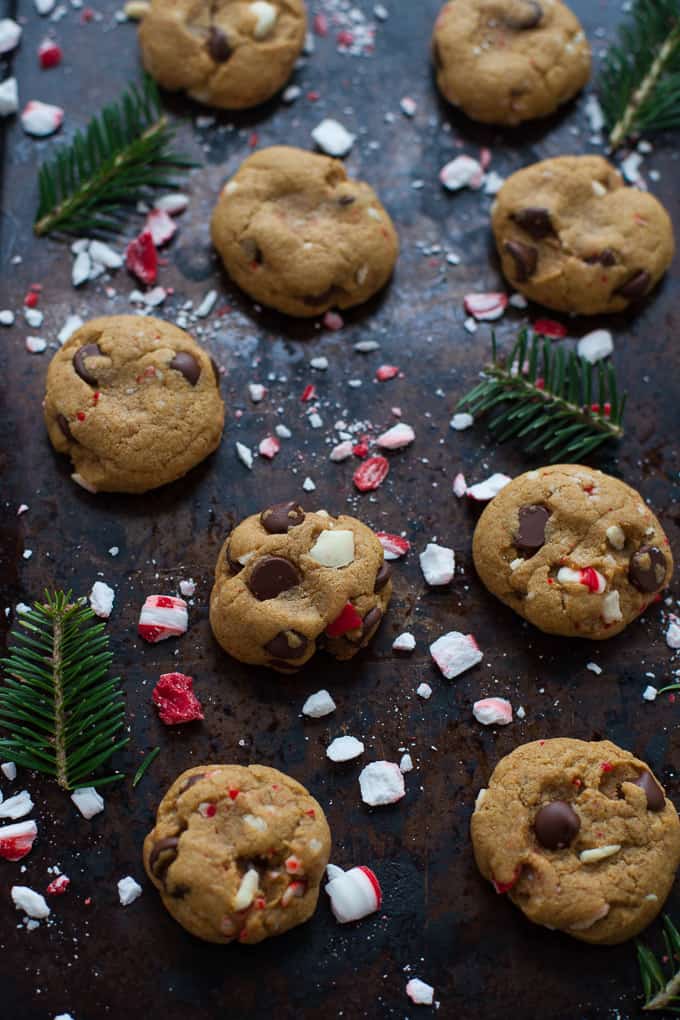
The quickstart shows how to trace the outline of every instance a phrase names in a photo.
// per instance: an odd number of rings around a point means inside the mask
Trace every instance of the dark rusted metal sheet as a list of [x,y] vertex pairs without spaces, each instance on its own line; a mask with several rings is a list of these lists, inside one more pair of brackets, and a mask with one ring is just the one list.
[[[435,986],[443,1017],[502,1019],[510,1015],[556,1020],[634,1016],[640,991],[633,946],[596,949],[531,926],[477,875],[467,834],[473,798],[500,757],[523,741],[549,736],[610,737],[650,762],[677,800],[680,751],[674,706],[641,702],[646,672],[667,680],[670,666],[657,607],[620,637],[601,646],[544,637],[494,600],[475,579],[469,550],[478,508],[451,495],[451,479],[459,468],[476,481],[496,469],[516,475],[528,465],[522,455],[490,444],[482,427],[455,434],[447,426],[458,397],[472,384],[489,350],[488,330],[464,331],[463,294],[502,287],[488,229],[490,199],[475,193],[445,194],[437,182],[438,169],[455,154],[490,146],[494,169],[504,175],[540,157],[594,150],[581,102],[546,122],[506,132],[470,123],[438,101],[428,66],[428,38],[439,3],[393,0],[369,59],[339,54],[331,32],[298,74],[302,98],[203,126],[197,109],[172,96],[167,105],[183,117],[182,142],[206,161],[188,185],[192,198],[160,281],[176,290],[159,313],[166,315],[215,286],[230,311],[207,319],[205,342],[226,372],[227,429],[220,452],[182,481],[149,496],[91,496],[71,484],[67,462],[52,453],[39,417],[48,355],[32,357],[23,350],[25,334],[39,332],[52,341],[70,311],[89,316],[129,310],[124,270],[112,278],[117,296],[107,297],[101,281],[73,291],[67,247],[31,238],[38,162],[56,143],[29,140],[15,121],[6,130],[2,224],[2,306],[18,310],[29,284],[41,282],[45,326],[36,332],[20,322],[0,337],[5,406],[1,428],[3,607],[29,600],[54,583],[85,594],[99,574],[118,591],[109,633],[127,699],[131,744],[117,761],[130,777],[148,750],[159,743],[163,751],[137,790],[127,782],[106,794],[106,811],[88,824],[60,792],[34,777],[24,779],[35,798],[41,835],[19,880],[41,890],[55,862],[73,879],[69,893],[55,902],[51,924],[26,934],[8,897],[20,866],[0,861],[0,945],[3,979],[1,1016],[7,1020],[47,1020],[64,1011],[82,1020],[129,1016],[160,1020],[285,1017],[397,1017],[423,1014],[405,999],[406,967]],[[302,780],[325,805],[333,834],[333,861],[370,864],[384,884],[384,911],[356,926],[337,927],[324,900],[310,924],[255,948],[208,946],[191,939],[165,913],[152,887],[127,910],[117,903],[116,880],[129,873],[142,880],[141,845],[160,797],[179,770],[207,761],[271,764]],[[223,537],[235,521],[274,499],[300,497],[307,474],[318,486],[306,504],[356,512],[376,528],[407,532],[416,551],[434,536],[457,549],[458,573],[450,589],[426,592],[414,552],[396,567],[393,607],[372,647],[348,665],[320,657],[293,680],[242,666],[223,655],[210,635],[207,608],[213,565]],[[375,185],[399,228],[403,251],[392,287],[368,307],[350,313],[338,334],[253,308],[221,274],[209,243],[208,219],[218,186],[249,152],[249,142],[309,144],[309,130],[326,114],[361,132],[347,165]],[[626,443],[596,462],[639,488],[658,512],[679,554],[677,267],[646,306],[634,317],[570,323],[572,336],[604,323],[615,331],[617,369],[630,394]],[[115,0],[95,5],[102,17],[85,23],[73,8],[55,26],[38,18],[27,0],[7,7],[27,18],[23,42],[13,61],[23,99],[53,100],[66,108],[65,136],[139,73],[134,28],[114,25]],[[416,444],[393,457],[390,478],[373,497],[354,494],[350,465],[330,465],[326,438],[337,418],[388,426],[395,405],[418,432]],[[416,763],[401,804],[371,812],[360,804],[356,763],[333,767],[323,756],[327,740],[343,731],[365,739],[367,761],[410,750]],[[180,577],[199,582],[188,635],[179,641],[143,647],[134,630],[145,594],[175,590]],[[192,675],[206,710],[205,723],[168,731],[152,711],[149,691],[160,673],[177,667]],[[427,643],[449,628],[475,632],[485,663],[453,683],[444,682],[428,659]],[[494,692],[527,709],[527,719],[496,733],[472,722],[471,701]],[[236,439],[253,447],[279,420],[295,432],[273,464],[258,461],[250,474],[235,458]],[[648,164],[662,175],[654,187],[679,225],[676,142],[662,138]],[[574,1],[599,55],[620,14],[618,3]],[[339,711],[323,721],[302,721],[303,698],[322,686],[333,692]],[[64,46],[65,62],[59,70],[39,72],[35,49],[49,27]],[[310,380],[316,383],[324,429],[310,430],[298,395]],[[394,636],[408,627],[419,640],[413,657],[398,660],[389,650]],[[377,385],[372,374],[382,361],[399,365],[405,377]],[[265,403],[250,405],[246,386],[253,379],[270,385]],[[513,311],[497,327],[502,343],[527,316]],[[352,351],[353,342],[378,338],[381,350],[365,357]],[[397,105],[405,94],[418,102],[416,119],[406,120]],[[312,373],[308,360],[324,353],[331,363],[327,373]],[[435,688],[429,703],[414,695],[421,679]],[[460,253],[460,266],[446,265],[445,251]],[[593,658],[605,671],[597,678],[585,666]],[[423,245],[443,249],[424,257]]]

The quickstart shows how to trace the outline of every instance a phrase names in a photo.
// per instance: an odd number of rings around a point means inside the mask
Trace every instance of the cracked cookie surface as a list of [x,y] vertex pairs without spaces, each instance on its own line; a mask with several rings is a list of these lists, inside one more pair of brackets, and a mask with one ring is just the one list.
[[511,125],[550,114],[576,94],[589,79],[591,62],[590,49],[579,21],[570,9],[557,0],[451,0],[442,9],[436,21],[433,37],[433,54],[438,86],[445,98],[475,120],[490,123]]
[[388,282],[400,250],[397,235],[391,220],[371,187],[365,182],[349,179],[341,161],[292,147],[278,146],[262,150],[249,157],[223,188],[212,217],[212,239],[230,276],[253,299],[288,314],[303,317],[318,316],[333,307],[345,308],[365,302]]
[[159,805],[155,826],[144,841],[143,856],[145,869],[171,916],[193,935],[209,942],[253,944],[284,932],[308,920],[316,909],[321,881],[330,855],[330,832],[321,806],[300,783],[275,769],[259,765],[250,766],[207,764],[184,771],[171,786]]
[[216,639],[229,654],[243,662],[267,666],[285,674],[296,671],[309,660],[320,645],[341,661],[352,657],[373,638],[388,607],[392,592],[389,565],[384,562],[383,548],[372,530],[355,518],[343,515],[334,518],[324,511],[306,512],[295,502],[276,504],[238,524],[224,544],[218,558],[210,604],[210,623]]
[[156,318],[136,316],[111,316],[92,320],[77,330],[52,359],[47,374],[44,416],[50,439],[56,450],[69,455],[74,467],[74,480],[91,491],[112,491],[142,493],[180,478],[217,448],[220,442],[224,423],[224,407],[219,390],[219,374],[209,355],[184,330]]
[[144,17],[139,30],[139,39],[144,67],[164,88],[173,91],[185,91],[194,99],[217,108],[240,109],[256,106],[273,96],[288,80],[304,44],[306,29],[306,11],[303,0],[270,0],[152,0],[150,12]]
[[581,465],[554,465],[525,473],[512,481],[490,502],[480,517],[473,538],[473,556],[477,574],[489,590],[524,618],[547,633],[600,640],[618,634],[645,609],[670,582],[674,559],[666,536],[656,517],[635,490],[613,477]]
[[511,175],[500,190],[492,210],[492,226],[504,273],[511,283],[527,297],[555,310],[585,315],[622,311],[647,296],[665,273],[673,257],[675,244],[671,220],[661,203],[649,193],[625,185],[622,178],[610,163],[598,156],[563,156],[536,163]]
[[670,891],[680,859],[680,823],[675,809],[646,764],[609,741],[589,742],[564,737],[523,744],[498,763],[486,788],[479,793],[470,824],[475,860],[483,876],[517,905],[531,921],[591,943],[616,944],[634,936],[655,919]]

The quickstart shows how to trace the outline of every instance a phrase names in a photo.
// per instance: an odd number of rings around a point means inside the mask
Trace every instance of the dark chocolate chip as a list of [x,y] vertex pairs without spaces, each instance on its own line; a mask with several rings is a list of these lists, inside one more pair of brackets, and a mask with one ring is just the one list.
[[285,660],[290,659],[297,659],[304,655],[308,646],[308,641],[306,637],[298,631],[292,630],[285,630],[280,632],[264,646],[266,651],[277,659]]
[[189,777],[185,783],[180,791],[180,795],[184,793],[196,784],[205,778],[205,773],[200,773]]
[[179,884],[168,891],[169,895],[173,898],[178,899],[184,899],[187,894],[191,891],[191,887],[187,885],[183,884]]
[[628,576],[631,583],[640,591],[644,593],[654,593],[662,587],[666,577],[667,567],[667,559],[659,548],[654,546],[644,545],[630,559]]
[[348,206],[353,204],[356,200],[354,196],[345,194],[338,197],[338,205],[343,206]]
[[618,260],[616,252],[610,248],[605,248],[598,254],[589,257],[583,260],[588,264],[599,264],[605,267],[610,267],[617,264]]
[[554,229],[552,223],[549,211],[545,208],[537,207],[527,207],[512,215],[512,218],[516,224],[533,238],[539,240],[554,233]]
[[[177,856],[177,848],[179,841],[178,837],[167,837],[157,841],[153,844],[148,863],[149,869],[155,877],[164,880],[165,873]],[[166,855],[162,861],[160,859],[162,855]]]
[[271,534],[285,534],[292,527],[301,525],[305,518],[305,511],[295,500],[272,505],[261,512],[260,522],[267,532]]
[[336,288],[332,286],[322,293],[317,295],[308,295],[302,298],[303,303],[308,306],[314,306],[328,303],[332,298],[336,292]]
[[503,17],[503,21],[508,28],[519,30],[525,30],[533,28],[537,26],[543,17],[543,10],[540,4],[534,0],[515,0],[510,9]]
[[282,557],[272,556],[266,556],[257,561],[251,572],[247,582],[249,589],[256,599],[263,601],[275,598],[280,594],[298,586],[301,581],[301,576],[295,566],[288,560]]
[[241,564],[238,560],[231,558],[230,547],[230,543],[226,546],[225,557],[229,568],[231,572],[235,574],[240,572],[243,568],[243,564]]
[[89,373],[85,366],[85,358],[96,356],[101,356],[102,352],[97,344],[88,344],[79,348],[76,352],[73,358],[73,367],[76,373],[84,382],[93,387],[97,386],[97,379]]
[[374,593],[380,592],[387,584],[390,579],[392,571],[390,566],[387,562],[383,561],[378,571],[374,585]]
[[563,801],[554,801],[542,806],[537,813],[534,820],[534,829],[538,842],[547,849],[552,850],[560,849],[570,845],[580,830],[580,818],[569,804]]
[[639,300],[645,295],[649,288],[651,281],[651,275],[645,270],[639,270],[623,285],[614,292],[615,294],[633,301]]
[[662,811],[665,807],[665,796],[660,786],[650,772],[644,771],[633,784],[640,787],[646,793],[648,810],[656,812]]
[[187,352],[178,352],[174,357],[170,363],[170,368],[181,373],[191,386],[195,386],[201,374],[201,366],[195,357],[191,354]]
[[268,663],[269,666],[283,672],[290,673],[294,673],[298,671],[299,667],[283,660],[275,659],[271,659]]
[[66,418],[63,414],[59,413],[56,417],[57,423],[65,438],[72,442],[76,442],[70,428],[69,424]]
[[382,611],[377,605],[370,610],[363,619],[362,632],[362,638],[367,636],[375,629],[382,619]]
[[515,537],[515,545],[517,549],[532,555],[545,545],[545,530],[547,523],[551,516],[550,512],[546,507],[539,505],[530,505],[519,508],[519,524],[517,533]]
[[218,63],[224,63],[229,60],[233,52],[227,36],[222,30],[215,26],[211,26],[207,44],[209,53],[213,60]]
[[241,249],[250,263],[257,265],[262,265],[264,258],[261,250],[255,241],[251,238],[244,238],[240,243]]
[[512,258],[515,264],[515,279],[520,282],[526,281],[532,276],[536,269],[538,261],[538,251],[535,247],[516,241],[506,241],[504,245],[504,249]]
[[211,357],[210,359],[212,368],[217,386],[220,387],[221,379],[219,368],[215,360]]

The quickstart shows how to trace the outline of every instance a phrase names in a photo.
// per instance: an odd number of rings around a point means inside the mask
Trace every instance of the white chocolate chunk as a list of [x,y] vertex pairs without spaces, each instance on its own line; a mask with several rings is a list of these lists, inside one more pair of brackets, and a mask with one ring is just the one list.
[[234,899],[233,910],[238,911],[247,909],[253,901],[259,885],[259,875],[257,870],[251,868],[246,872],[241,880],[240,886]]
[[243,815],[244,824],[253,829],[263,832],[267,830],[267,823],[263,818],[250,814]]
[[354,532],[347,530],[326,530],[320,534],[315,544],[309,552],[309,556],[318,563],[323,566],[337,569],[351,564],[355,559]]
[[619,592],[614,590],[608,593],[603,600],[602,607],[602,618],[606,624],[622,621],[623,617],[620,606],[620,599]]
[[609,904],[604,904],[599,910],[584,921],[571,925],[569,929],[571,931],[582,931],[587,930],[599,921],[608,915],[610,908]]
[[606,529],[606,536],[608,541],[613,548],[620,551],[624,548],[626,539],[623,529],[618,525],[612,525]]
[[274,5],[266,0],[255,0],[250,5],[250,9],[256,18],[256,22],[253,34],[255,39],[260,40],[264,39],[271,31],[275,25],[278,19],[278,10]]
[[486,797],[488,792],[488,788],[481,788],[478,793],[475,802],[475,812],[480,808],[484,801]]
[[579,860],[583,863],[595,863],[610,857],[618,853],[621,849],[621,844],[613,844],[582,851],[579,855]]

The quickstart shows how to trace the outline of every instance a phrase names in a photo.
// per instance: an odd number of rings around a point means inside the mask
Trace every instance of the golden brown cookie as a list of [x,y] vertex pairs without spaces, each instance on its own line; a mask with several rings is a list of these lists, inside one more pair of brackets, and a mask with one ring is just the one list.
[[219,372],[209,355],[183,330],[153,317],[113,316],[94,319],[79,328],[55,355],[48,369],[44,413],[49,436],[55,450],[70,455],[74,468],[73,480],[90,491],[145,492],[180,478],[219,446],[224,423],[224,407],[219,390]]
[[262,150],[249,157],[222,190],[212,218],[212,238],[228,272],[235,282],[257,301],[293,316],[313,317],[335,307],[345,308],[365,302],[386,284],[394,268],[400,245],[391,219],[368,183],[348,179],[343,163],[328,157],[292,147],[278,146]]
[[307,662],[320,644],[341,661],[352,657],[374,637],[393,593],[389,565],[385,563],[382,546],[371,529],[353,517],[342,515],[334,518],[324,511],[307,512],[293,500],[266,508],[261,514],[249,517],[236,527],[219,552],[210,604],[210,621],[215,638],[227,652],[242,662],[264,665],[281,672],[294,672]]
[[515,125],[523,121],[548,115],[576,94],[589,81],[591,60],[590,49],[580,23],[571,10],[558,0],[451,0],[442,9],[434,26],[433,55],[439,88],[448,101],[461,108],[472,119],[489,123]]
[[315,911],[321,882],[330,852],[330,833],[322,807],[299,782],[273,768],[257,765],[249,766],[210,764],[188,769],[177,778],[159,804],[155,827],[144,839],[143,863],[167,910],[188,932],[208,942],[253,944],[282,933],[308,920]]
[[258,105],[273,96],[288,80],[304,44],[306,29],[306,9],[302,0],[168,0],[152,0],[151,8],[140,26],[139,39],[144,67],[163,87],[172,91],[185,91],[196,100],[218,108],[241,109]]
[[480,518],[473,537],[473,554],[476,571],[489,590],[523,617],[547,633],[600,640],[618,634],[647,607],[670,582],[673,570],[673,557],[667,537],[655,515],[635,490],[613,477],[581,465],[555,465],[528,472],[514,479],[489,503]]
[[657,284],[672,261],[675,246],[672,223],[664,207],[651,194],[625,185],[620,174],[600,156],[565,156],[539,162],[514,173],[500,189],[492,210],[492,225],[503,271],[510,282],[528,298],[560,311],[586,315],[621,311],[645,297]]
[[483,876],[494,883],[497,893],[506,893],[530,921],[592,943],[615,944],[635,936],[657,916],[670,891],[680,859],[680,824],[675,808],[646,764],[609,741],[589,742],[564,737],[523,744],[497,763],[487,789],[480,790],[470,824],[475,860]]

